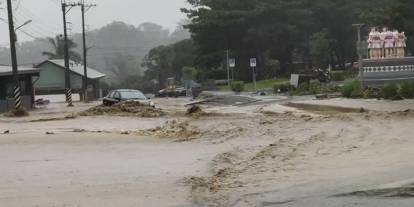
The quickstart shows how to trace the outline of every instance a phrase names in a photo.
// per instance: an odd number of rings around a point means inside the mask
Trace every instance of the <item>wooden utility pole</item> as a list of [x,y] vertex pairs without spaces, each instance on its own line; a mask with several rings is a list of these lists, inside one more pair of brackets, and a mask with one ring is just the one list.
[[22,110],[21,91],[19,78],[18,71],[18,67],[16,49],[15,42],[16,44],[16,35],[14,27],[13,10],[11,0],[7,0],[8,20],[9,26],[10,46],[11,57],[12,65],[12,69],[14,85],[14,93],[15,109],[17,110]]
[[65,72],[65,88],[66,100],[68,104],[69,108],[73,106],[72,95],[70,79],[70,69],[69,50],[68,42],[67,29],[66,13],[67,15],[66,7],[67,9],[68,5],[65,0],[62,0],[62,9],[63,17],[64,37],[64,54]]

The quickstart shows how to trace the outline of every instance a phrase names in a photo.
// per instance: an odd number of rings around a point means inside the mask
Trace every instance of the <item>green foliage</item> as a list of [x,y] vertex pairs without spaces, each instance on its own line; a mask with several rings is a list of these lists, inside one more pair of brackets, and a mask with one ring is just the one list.
[[354,80],[346,82],[344,86],[340,89],[340,91],[343,97],[351,98],[355,98],[362,97],[362,90],[360,82],[356,80]]
[[397,85],[393,84],[388,84],[382,87],[381,92],[383,96],[383,98],[388,99],[393,99],[399,95],[398,93],[398,89]]
[[335,81],[345,81],[346,78],[345,73],[344,71],[333,71],[331,72],[332,80]]
[[[54,38],[56,39],[51,38],[47,38],[47,39],[53,50],[52,52],[47,51],[43,51],[42,54],[43,55],[48,57],[48,59],[64,59],[65,57],[65,41],[63,37],[64,36],[58,35]],[[69,58],[74,61],[79,63],[82,59],[80,55],[80,54],[73,50],[75,50],[77,46],[77,45],[73,40],[69,39],[68,40]]]
[[301,93],[308,92],[310,88],[310,84],[306,82],[302,82],[304,83],[299,84],[299,86],[298,86],[296,91],[299,93]]
[[[361,13],[369,9],[373,10],[385,6],[377,0],[353,1],[335,0],[316,0],[310,1],[298,0],[187,0],[191,8],[181,10],[193,21],[186,27],[191,31],[193,39],[199,47],[200,59],[214,56],[219,58],[211,58],[202,64],[220,66],[226,61],[222,51],[230,49],[232,56],[237,57],[238,79],[248,80],[250,72],[248,58],[257,57],[259,68],[263,68],[259,74],[259,78],[267,78],[277,70],[277,76],[283,74],[288,74],[296,67],[290,63],[294,60],[304,61],[304,65],[326,68],[329,63],[334,66],[344,67],[346,63],[355,61],[355,48],[356,36],[352,24],[356,22],[361,22]],[[279,65],[269,63],[269,60],[277,60]]]
[[406,82],[402,83],[399,89],[399,93],[403,98],[410,99],[414,98],[414,82]]
[[291,87],[290,83],[278,83],[274,85],[273,88],[275,94],[281,93],[285,93],[290,91]]
[[243,92],[245,88],[244,87],[244,82],[240,81],[236,81],[232,83],[231,86],[232,91],[238,93]]
[[309,85],[309,92],[312,94],[322,93],[323,91],[323,86],[320,81],[316,80],[312,81],[311,81]]
[[310,41],[310,53],[312,61],[314,65],[315,66],[319,68],[326,68],[329,64],[331,61],[332,56],[331,56],[333,48],[332,47],[333,42],[334,44],[334,40],[330,37],[329,33],[326,29],[324,30],[316,33],[311,36]]
[[371,87],[367,87],[363,92],[363,98],[370,99],[374,99],[372,98],[379,99],[383,97],[381,88]]
[[[179,81],[183,76],[183,72],[189,72],[187,71],[183,71],[183,67],[193,66],[196,58],[195,46],[192,40],[183,40],[183,41],[167,46],[160,46],[153,49],[146,55],[143,61],[142,66],[146,68],[145,77],[146,80],[157,80],[159,84],[159,88],[163,88],[165,85],[166,79],[170,77],[174,77]],[[191,68],[192,72],[191,72],[194,76],[194,68]],[[189,71],[189,68],[184,69]]]
[[187,66],[182,68],[182,77],[186,80],[193,80],[197,75],[197,69],[193,67],[189,67]]

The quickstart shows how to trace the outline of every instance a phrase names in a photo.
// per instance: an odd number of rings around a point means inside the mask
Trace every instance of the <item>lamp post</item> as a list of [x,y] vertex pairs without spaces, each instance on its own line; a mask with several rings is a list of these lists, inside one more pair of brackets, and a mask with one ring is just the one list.
[[31,21],[33,20],[27,20],[26,22],[21,25],[17,27],[16,27],[15,31],[19,30],[21,28],[33,22]]
[[18,72],[18,67],[16,49],[16,45],[15,45],[17,41],[16,30],[32,22],[31,20],[27,21],[23,24],[19,26],[15,29],[14,26],[13,10],[12,6],[12,2],[11,0],[7,0],[8,22],[9,26],[10,46],[11,57],[14,86],[14,91],[13,96],[14,94],[15,108],[17,110],[22,110],[21,91],[20,82]]

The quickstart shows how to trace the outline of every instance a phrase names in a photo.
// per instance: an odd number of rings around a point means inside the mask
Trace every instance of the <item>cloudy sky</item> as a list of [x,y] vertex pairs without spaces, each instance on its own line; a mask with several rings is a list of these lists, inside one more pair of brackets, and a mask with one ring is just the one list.
[[[105,25],[113,21],[123,21],[129,24],[138,25],[144,22],[153,22],[161,25],[167,28],[174,29],[177,23],[186,17],[178,9],[188,6],[184,0],[85,0],[86,3],[97,4],[97,7],[90,9],[87,13],[87,19],[88,29],[95,29]],[[62,15],[60,3],[61,0],[12,0],[15,8],[16,27],[21,24],[30,19],[32,23],[22,28],[27,34],[22,32],[18,32],[19,41],[25,41],[30,40],[34,37],[52,36],[62,33]],[[0,46],[8,45],[8,25],[1,21],[7,19],[5,0],[0,0],[0,30]],[[73,8],[68,15],[68,22],[71,22],[70,27],[73,33],[80,31],[81,21],[80,8]],[[73,0],[74,3],[79,0]]]

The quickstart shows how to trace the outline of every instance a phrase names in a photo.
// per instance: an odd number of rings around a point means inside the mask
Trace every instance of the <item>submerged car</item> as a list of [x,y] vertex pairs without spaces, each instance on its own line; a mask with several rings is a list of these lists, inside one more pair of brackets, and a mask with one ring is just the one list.
[[182,97],[187,95],[186,89],[183,87],[178,87],[180,88],[168,89],[163,89],[159,91],[158,92],[156,95],[158,97]]
[[155,107],[155,104],[140,91],[139,90],[125,89],[121,89],[117,90],[114,90],[109,93],[103,100],[103,105],[108,106],[122,102],[130,102],[128,101],[138,102],[143,105],[152,106],[150,107]]

